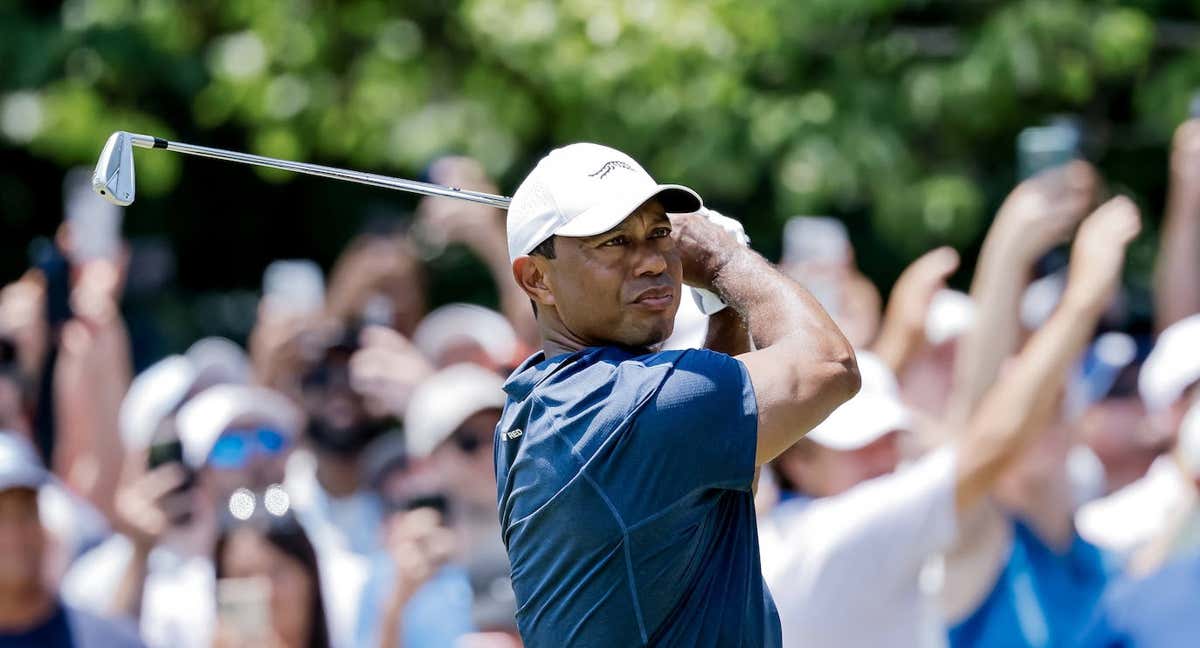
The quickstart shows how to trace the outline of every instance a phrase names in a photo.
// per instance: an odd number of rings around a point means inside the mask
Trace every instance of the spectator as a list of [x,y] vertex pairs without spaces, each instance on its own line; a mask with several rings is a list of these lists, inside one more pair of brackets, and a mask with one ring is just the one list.
[[287,487],[293,498],[296,512],[321,554],[327,547],[365,557],[378,546],[382,512],[379,500],[363,481],[363,450],[370,442],[396,426],[394,417],[388,412],[370,410],[364,397],[356,388],[352,374],[352,358],[360,348],[358,330],[345,333],[327,345],[305,373],[303,381],[303,404],[309,420],[304,432],[304,447],[288,466]]
[[[1149,468],[1145,475],[1103,498],[1083,506],[1076,516],[1081,533],[1091,541],[1122,556],[1134,558],[1132,566],[1141,573],[1158,565],[1167,556],[1143,553],[1153,538],[1161,536],[1172,519],[1187,506],[1190,489],[1187,478],[1168,457],[1159,457]],[[1193,315],[1171,325],[1161,334],[1138,374],[1138,392],[1149,413],[1149,420],[1140,437],[1165,448],[1173,444],[1187,409],[1200,392],[1200,358],[1194,351],[1200,343],[1200,315]]]
[[[283,481],[285,463],[304,421],[300,412],[284,396],[260,387],[218,384],[187,402],[174,417],[184,465],[169,463],[147,471],[145,453],[132,453],[127,466],[128,479],[118,496],[118,514],[113,523],[122,533],[79,559],[65,578],[73,591],[105,597],[93,604],[106,612],[138,618],[144,639],[152,646],[208,646],[212,637],[214,572],[211,556],[218,529],[218,515],[238,488],[262,489]],[[194,487],[187,487],[189,474],[194,475]]]
[[1185,514],[1177,518],[1177,525],[1160,540],[1177,552],[1166,564],[1147,577],[1122,579],[1110,588],[1097,610],[1090,628],[1080,644],[1081,648],[1173,648],[1193,645],[1200,632],[1200,550],[1200,505],[1196,504],[1200,486],[1200,405],[1194,405],[1186,418],[1180,433],[1177,459],[1190,487],[1190,503]]
[[244,646],[271,646],[275,648],[329,648],[330,642],[316,553],[299,522],[284,508],[271,511],[262,497],[271,497],[269,489],[258,501],[257,507],[248,520],[231,522],[217,538],[213,558],[217,581],[218,610],[215,648],[240,648]]
[[[359,603],[354,645],[416,648],[450,646],[475,630],[472,621],[472,589],[466,570],[443,553],[452,553],[461,543],[442,533],[447,504],[436,483],[428,483],[428,472],[423,483],[410,468],[403,434],[390,434],[372,443],[366,451],[366,478],[379,494],[385,509],[384,546],[371,556],[369,575]],[[437,538],[451,546],[429,553],[426,546],[410,547],[417,537]],[[427,509],[433,514],[424,513],[408,520],[410,512]]]
[[[898,470],[894,432],[907,428],[906,411],[899,404],[887,367],[863,353],[858,357],[865,387],[860,393],[779,460],[780,473],[801,489],[803,496],[784,503],[764,524],[763,569],[780,609],[785,645],[898,646],[936,645],[945,639],[927,593],[922,593],[920,574],[930,559],[950,547],[960,532],[959,521],[980,503],[1039,430],[1034,420],[1053,405],[1063,375],[1111,296],[1123,265],[1125,247],[1139,231],[1139,218],[1133,203],[1120,197],[1099,208],[1082,226],[1073,247],[1071,277],[1066,296],[1050,321],[1030,339],[1011,367],[990,390],[959,441]],[[849,583],[869,583],[871,587],[855,589],[855,605],[847,607],[835,591]]]
[[0,646],[7,648],[122,648],[142,645],[133,628],[114,621],[106,620],[63,603],[54,589],[47,583],[46,574],[48,554],[47,536],[40,519],[39,492],[50,479],[35,452],[26,440],[11,432],[0,432]]

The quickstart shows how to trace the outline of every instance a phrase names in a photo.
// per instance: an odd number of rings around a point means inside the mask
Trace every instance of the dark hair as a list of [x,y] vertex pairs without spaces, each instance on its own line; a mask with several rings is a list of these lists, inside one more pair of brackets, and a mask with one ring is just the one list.
[[552,259],[556,258],[555,246],[554,242],[556,237],[552,235],[537,245],[529,254],[534,255],[541,256],[548,259]]
[[232,535],[243,528],[255,531],[275,548],[299,562],[310,577],[313,586],[309,614],[311,621],[307,648],[330,648],[330,643],[327,618],[323,599],[317,559],[313,546],[295,516],[289,512],[281,516],[269,515],[256,516],[245,522],[226,523],[219,534],[214,551],[214,564],[218,580],[225,576],[222,558]]

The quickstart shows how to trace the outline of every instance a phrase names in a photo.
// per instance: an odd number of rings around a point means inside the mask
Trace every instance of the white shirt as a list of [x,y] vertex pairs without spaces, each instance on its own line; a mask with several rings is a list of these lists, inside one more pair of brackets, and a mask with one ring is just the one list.
[[[210,558],[180,550],[167,543],[154,547],[148,558],[139,626],[143,641],[153,648],[209,648],[216,619],[215,572]],[[102,616],[111,616],[112,597],[133,554],[133,544],[123,535],[116,534],[78,559],[63,578],[61,595],[68,604]]]
[[937,557],[952,544],[956,534],[955,493],[955,454],[948,448],[934,452],[892,474],[863,483],[833,498],[787,500],[759,523],[763,573],[780,613],[784,647],[884,648],[890,646],[907,648],[945,645],[945,630],[936,606]]
[[1136,552],[1164,532],[1172,519],[1190,504],[1190,496],[1194,491],[1187,478],[1170,456],[1164,455],[1156,459],[1144,476],[1107,496],[1086,504],[1077,511],[1075,519],[1079,534],[1086,540],[1102,548],[1127,557]]

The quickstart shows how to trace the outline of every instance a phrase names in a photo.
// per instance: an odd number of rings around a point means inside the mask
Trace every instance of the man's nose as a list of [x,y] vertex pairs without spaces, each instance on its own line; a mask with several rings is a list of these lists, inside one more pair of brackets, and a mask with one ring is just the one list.
[[654,241],[648,241],[640,244],[635,251],[634,270],[634,276],[655,276],[665,273],[668,267],[666,256]]

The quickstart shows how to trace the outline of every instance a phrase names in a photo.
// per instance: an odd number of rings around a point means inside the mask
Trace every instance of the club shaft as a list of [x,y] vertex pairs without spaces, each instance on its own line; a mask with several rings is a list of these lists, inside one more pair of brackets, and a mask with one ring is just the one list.
[[283,170],[430,196],[437,196],[469,201],[507,209],[511,199],[503,196],[381,175],[314,164],[298,162],[166,140],[142,134],[129,133],[133,146],[144,148],[157,148],[191,155]]

